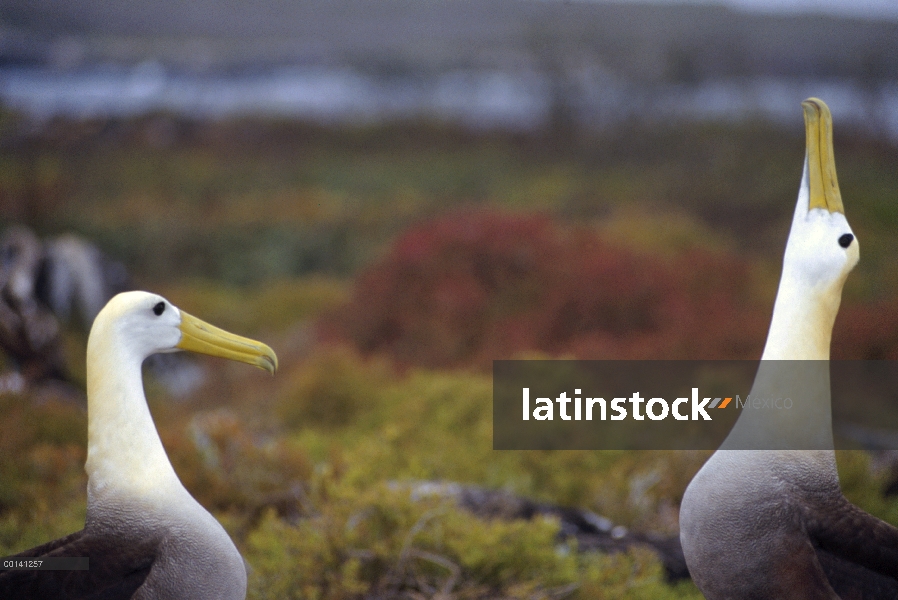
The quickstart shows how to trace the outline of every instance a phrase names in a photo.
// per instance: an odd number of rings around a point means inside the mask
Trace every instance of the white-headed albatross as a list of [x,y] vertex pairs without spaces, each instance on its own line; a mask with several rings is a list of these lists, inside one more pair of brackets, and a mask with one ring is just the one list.
[[[691,481],[683,497],[680,513],[681,541],[693,580],[709,600],[788,599],[821,600],[898,598],[898,530],[849,503],[840,490],[832,439],[828,364],[832,331],[846,277],[859,259],[858,244],[846,220],[837,182],[832,144],[832,123],[829,109],[822,101],[812,98],[803,103],[807,146],[803,176],[783,262],[783,269],[765,349],[751,393],[767,397],[772,385],[791,385],[811,405],[789,417],[787,411],[743,410],[728,438]],[[775,450],[777,441],[795,441],[798,450]],[[792,370],[811,369],[793,378]],[[749,449],[753,441],[768,449]]]
[[154,353],[188,350],[252,364],[273,373],[278,365],[275,353],[264,344],[220,330],[176,308],[161,296],[144,292],[129,292],[116,295],[102,310],[93,323],[87,346],[88,444],[86,467],[88,479],[86,524],[83,530],[16,555],[22,557],[89,557],[89,571],[0,571],[0,598],[81,599],[179,599],[216,600],[245,599],[246,573],[242,557],[221,525],[184,488],[173,469],[160,440],[147,405],[142,384],[141,363]]

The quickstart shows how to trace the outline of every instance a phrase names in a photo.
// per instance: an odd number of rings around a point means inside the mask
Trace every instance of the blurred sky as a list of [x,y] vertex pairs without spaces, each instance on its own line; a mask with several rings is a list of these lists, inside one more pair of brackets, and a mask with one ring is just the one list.
[[[133,114],[164,110],[203,116],[220,116],[246,111],[326,119],[341,117],[380,118],[417,112],[484,123],[530,126],[558,103],[597,115],[625,114],[634,103],[631,83],[692,82],[678,103],[687,112],[708,115],[758,112],[792,118],[797,100],[826,92],[834,108],[863,122],[872,111],[881,116],[876,126],[898,137],[898,57],[895,53],[898,0],[373,0],[77,0],[0,0],[0,65],[51,65],[53,69],[15,69],[0,76],[0,101],[39,116]],[[768,18],[772,15],[845,15],[855,19]],[[125,65],[124,69],[89,68],[112,64]],[[565,100],[558,89],[577,98]],[[566,78],[560,87],[552,77]]]
[[[613,3],[720,5],[742,10],[775,13],[822,13],[847,16],[898,20],[898,0],[544,0],[549,1]],[[113,13],[131,12],[137,14],[148,14],[160,9],[163,13],[173,0],[147,0],[137,3],[120,3],[113,0],[89,0],[73,4],[62,0],[0,0],[0,18],[5,14],[29,14],[33,18],[43,13],[45,19],[54,20],[52,13],[59,12],[70,17],[97,6],[105,6]],[[283,6],[282,0],[257,0],[245,3],[251,6],[255,5],[260,12],[269,12]],[[230,7],[242,9],[240,0],[213,0],[202,4],[205,10]],[[297,0],[297,5],[308,4],[301,0]]]
[[[768,12],[798,12],[811,13],[815,12],[872,18],[881,18],[898,19],[898,0],[710,0],[686,2],[682,0],[653,0],[658,3],[674,3],[678,4],[689,3],[718,4],[746,10],[752,10]],[[640,1],[642,0],[616,0],[624,2]]]

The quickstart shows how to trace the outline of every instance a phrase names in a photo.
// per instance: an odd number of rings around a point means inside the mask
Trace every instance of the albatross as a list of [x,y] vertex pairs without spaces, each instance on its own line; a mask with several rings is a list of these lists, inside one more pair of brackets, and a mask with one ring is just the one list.
[[805,408],[788,416],[787,411],[744,410],[726,440],[694,477],[683,496],[680,513],[681,541],[690,574],[708,600],[786,599],[815,600],[898,598],[898,529],[870,515],[850,503],[841,492],[833,449],[828,365],[832,330],[846,277],[859,260],[859,245],[846,219],[837,181],[832,143],[832,117],[827,105],[819,99],[811,98],[802,103],[806,129],[806,153],[803,175],[787,244],[769,332],[751,394],[762,395],[784,388],[801,396]]
[[88,447],[85,469],[88,475],[86,523],[83,530],[21,553],[17,557],[89,557],[89,571],[0,571],[0,598],[159,600],[163,599],[228,600],[245,599],[247,578],[243,559],[220,523],[195,500],[183,486],[172,467],[155,428],[143,391],[141,364],[151,354],[187,350],[248,363],[274,373],[277,367],[277,356],[267,345],[223,331],[180,310],[161,296],[144,292],[125,292],[114,297],[95,318],[87,344]]

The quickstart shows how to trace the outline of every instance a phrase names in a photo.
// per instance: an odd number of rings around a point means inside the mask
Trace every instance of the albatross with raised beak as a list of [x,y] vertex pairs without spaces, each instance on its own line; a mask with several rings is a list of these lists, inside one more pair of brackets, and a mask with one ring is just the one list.
[[851,505],[840,489],[833,446],[828,366],[831,336],[846,277],[859,260],[858,242],[848,224],[838,186],[832,144],[832,119],[827,105],[815,97],[803,102],[807,143],[804,171],[783,262],[783,269],[765,349],[750,395],[763,397],[785,391],[799,395],[794,411],[743,410],[727,439],[690,482],[680,508],[681,541],[691,576],[708,600],[842,600],[898,598],[898,529]]
[[127,292],[112,298],[95,319],[89,338],[87,352],[88,442],[86,469],[89,477],[86,523],[81,531],[24,552],[19,557],[89,557],[89,571],[0,571],[0,599],[132,599],[149,600],[174,599],[218,600],[245,599],[246,573],[243,559],[220,523],[189,494],[178,478],[161,443],[145,399],[140,368],[144,359],[155,353],[188,350],[248,363],[274,373],[277,366],[277,356],[267,345],[223,331],[185,313],[160,296],[144,292]]

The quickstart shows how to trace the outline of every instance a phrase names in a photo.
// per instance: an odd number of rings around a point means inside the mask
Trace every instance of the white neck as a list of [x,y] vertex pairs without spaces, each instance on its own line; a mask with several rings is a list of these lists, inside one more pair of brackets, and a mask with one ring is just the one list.
[[98,499],[108,493],[117,495],[121,493],[146,497],[176,493],[183,488],[174,471],[162,445],[147,405],[143,389],[141,367],[144,356],[137,355],[111,322],[97,320],[88,341],[87,357],[88,427],[88,453],[85,467],[89,477],[89,499]]
[[[766,344],[750,396],[762,399],[771,399],[770,407],[744,409],[721,449],[804,449],[827,450],[832,448],[832,434],[829,362],[832,329],[840,302],[840,289],[816,289],[786,270],[781,280]],[[788,409],[775,408],[773,400],[789,398],[791,405]]]
[[795,278],[788,272],[784,272],[780,284],[774,307],[770,328],[761,360],[829,360],[832,331],[841,300],[840,290],[815,288]]

